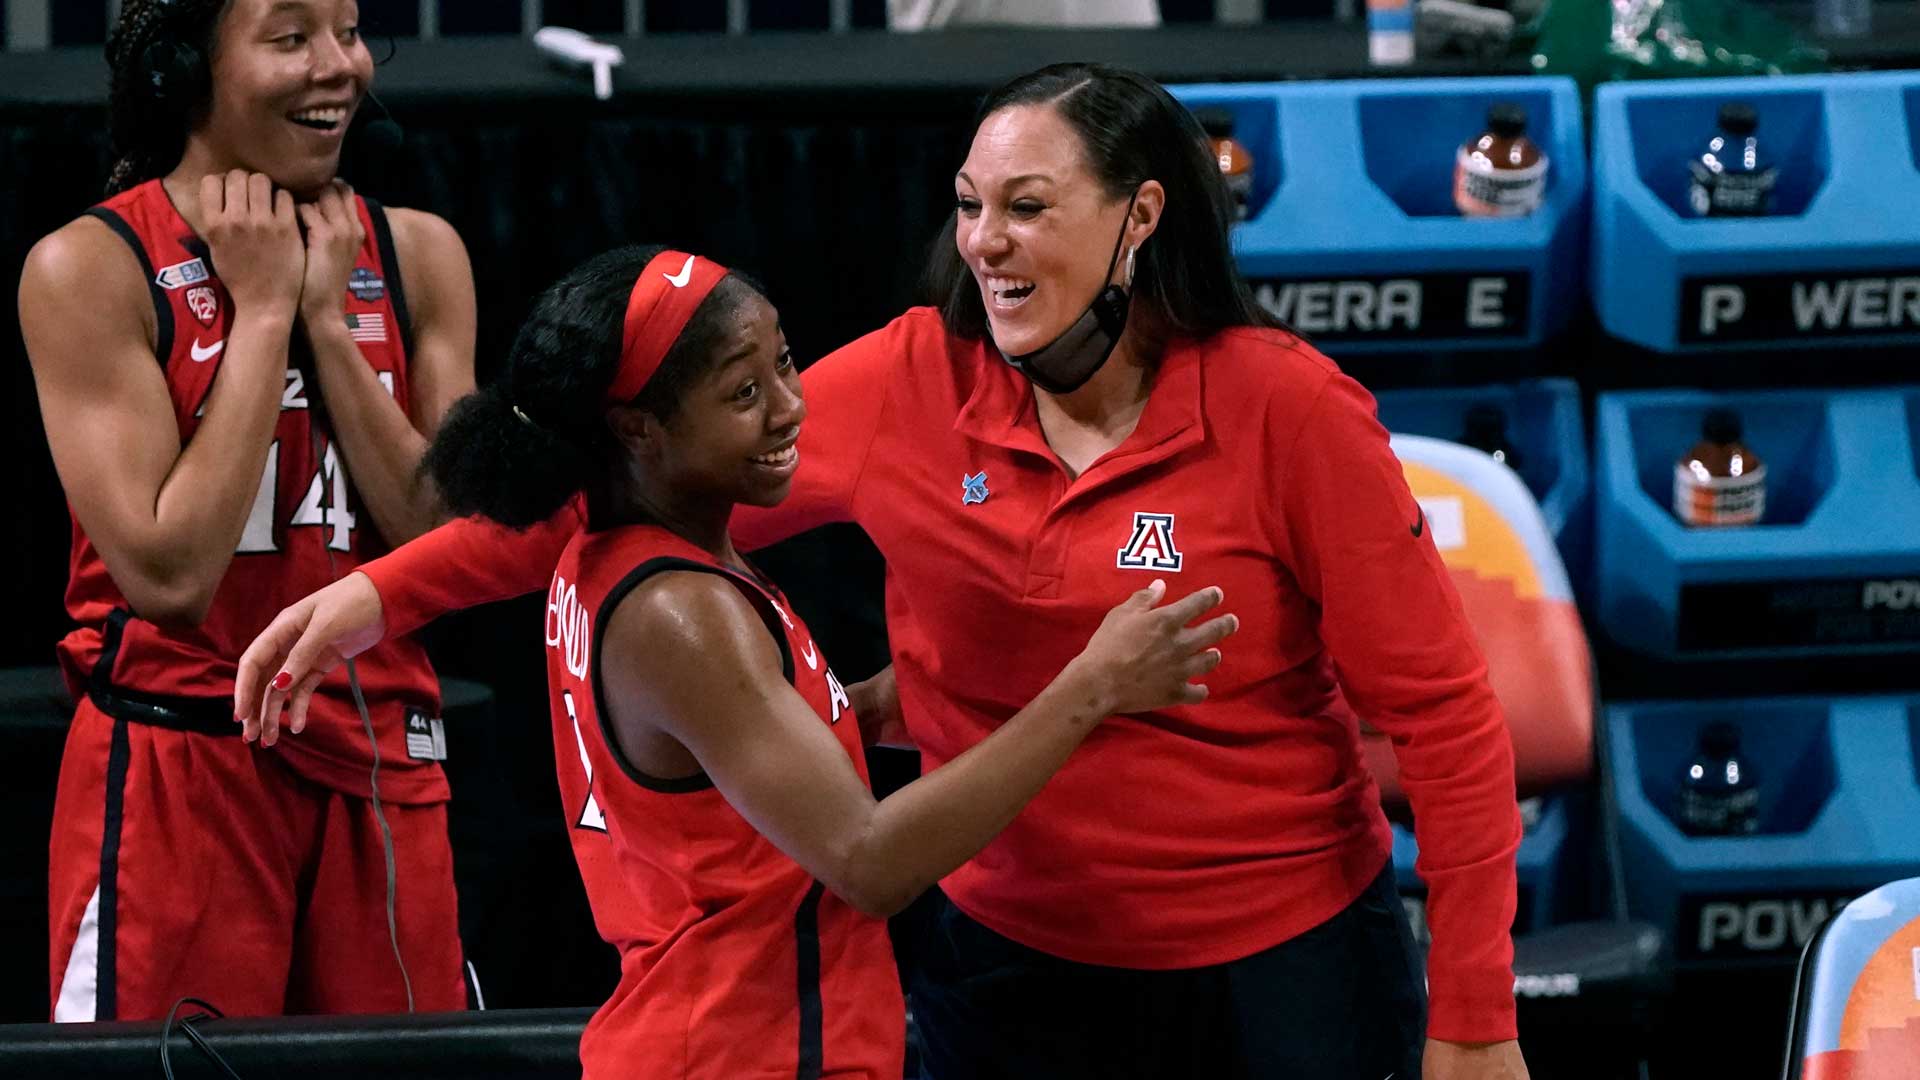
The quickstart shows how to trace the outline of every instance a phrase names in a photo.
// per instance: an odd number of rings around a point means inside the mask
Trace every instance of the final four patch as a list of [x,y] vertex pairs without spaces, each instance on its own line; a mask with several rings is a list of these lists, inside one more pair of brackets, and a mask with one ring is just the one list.
[[358,267],[352,271],[348,285],[349,292],[358,300],[364,303],[376,303],[386,296],[384,279],[374,271],[365,267]]
[[1131,534],[1125,545],[1119,550],[1116,564],[1118,568],[1178,572],[1182,569],[1183,555],[1174,545],[1173,534],[1175,516],[1171,514],[1134,512]]

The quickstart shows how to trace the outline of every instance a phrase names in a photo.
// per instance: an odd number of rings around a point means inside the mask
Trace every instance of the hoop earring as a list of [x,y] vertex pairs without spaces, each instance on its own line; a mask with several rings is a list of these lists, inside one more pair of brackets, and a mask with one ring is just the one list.
[[1124,267],[1124,287],[1131,288],[1134,280],[1135,270],[1135,253],[1138,247],[1129,247],[1126,255]]

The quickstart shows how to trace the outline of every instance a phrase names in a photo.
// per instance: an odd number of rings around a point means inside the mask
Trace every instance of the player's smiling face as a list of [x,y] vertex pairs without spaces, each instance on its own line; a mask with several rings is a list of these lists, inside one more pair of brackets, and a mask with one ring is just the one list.
[[664,425],[668,434],[657,467],[679,497],[760,506],[774,506],[786,497],[799,462],[797,439],[806,411],[796,367],[771,303],[753,294],[729,317],[716,348],[718,363],[686,388],[672,417]]
[[371,54],[359,35],[359,9],[354,0],[230,0],[218,27],[212,59],[212,98],[194,134],[212,145],[218,159],[267,176],[296,195],[313,194],[336,176],[344,135],[374,76]]
[[965,162],[956,177],[956,247],[975,278],[995,344],[1010,355],[1027,354],[1048,345],[1078,319],[1109,281],[1119,281],[1120,266],[1110,267],[1129,201],[1125,195],[1111,196],[1087,167],[1081,138],[1052,104],[1010,106],[987,117],[978,128]]

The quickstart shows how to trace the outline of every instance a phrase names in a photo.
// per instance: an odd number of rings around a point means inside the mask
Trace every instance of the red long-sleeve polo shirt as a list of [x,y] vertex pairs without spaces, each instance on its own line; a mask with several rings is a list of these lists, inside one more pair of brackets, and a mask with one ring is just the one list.
[[[919,308],[816,363],[802,376],[809,408],[794,491],[779,508],[737,512],[735,536],[751,547],[830,521],[857,521],[887,558],[887,621],[904,715],[930,769],[972,746],[1027,703],[1083,646],[1109,609],[1158,576],[1173,597],[1218,584],[1241,621],[1201,705],[1108,719],[998,839],[941,884],[956,905],[983,924],[1026,945],[1076,961],[1135,968],[1188,968],[1236,959],[1300,934],[1347,906],[1383,867],[1391,845],[1375,788],[1361,760],[1355,712],[1392,738],[1417,823],[1431,929],[1429,1034],[1476,1042],[1514,1036],[1510,937],[1519,836],[1510,742],[1471,633],[1366,392],[1317,353],[1284,332],[1244,329],[1167,348],[1135,432],[1074,478],[1045,445],[1028,384],[979,343],[952,342],[934,311]],[[405,586],[377,562],[372,571],[397,631],[416,617],[395,592],[471,601],[542,587],[575,513],[512,542],[472,525],[466,555],[407,558]],[[461,560],[483,560],[495,569],[451,570]]]

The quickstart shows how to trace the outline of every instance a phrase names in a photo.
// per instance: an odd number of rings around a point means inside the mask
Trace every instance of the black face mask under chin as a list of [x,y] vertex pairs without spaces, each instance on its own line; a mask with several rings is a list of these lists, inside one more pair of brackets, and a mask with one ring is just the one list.
[[[1069,394],[1086,384],[1112,354],[1125,328],[1130,305],[1131,272],[1127,286],[1108,284],[1076,321],[1051,342],[1037,350],[1016,356],[995,345],[1004,360],[1039,388],[1055,395]],[[1134,202],[1132,197],[1106,273],[1109,280],[1117,262]]]

